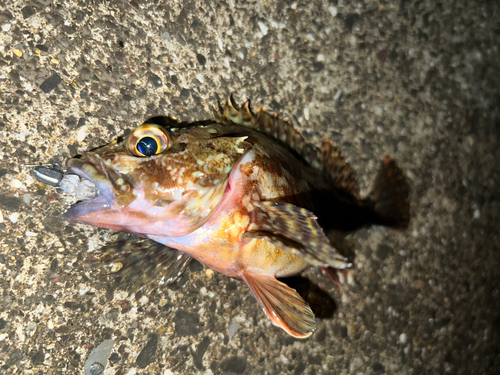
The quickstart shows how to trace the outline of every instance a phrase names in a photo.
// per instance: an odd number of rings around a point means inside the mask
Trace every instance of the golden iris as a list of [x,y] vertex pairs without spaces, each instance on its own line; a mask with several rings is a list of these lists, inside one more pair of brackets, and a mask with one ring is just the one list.
[[158,125],[145,123],[134,130],[130,135],[126,144],[129,152],[136,156],[147,157],[159,154],[167,150],[170,145],[170,139],[165,129]]

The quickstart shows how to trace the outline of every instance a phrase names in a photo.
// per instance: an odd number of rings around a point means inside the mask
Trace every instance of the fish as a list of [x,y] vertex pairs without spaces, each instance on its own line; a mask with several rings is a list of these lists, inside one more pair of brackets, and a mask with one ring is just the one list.
[[402,171],[389,155],[384,158],[370,194],[362,199],[354,171],[331,140],[325,138],[319,147],[309,142],[286,120],[261,108],[254,112],[248,100],[239,107],[231,96],[214,108],[214,119],[188,123],[164,116],[152,117],[125,136],[67,161],[68,171],[96,185],[98,193],[96,197],[73,204],[64,214],[66,221],[131,233],[136,237],[106,245],[100,251],[104,263],[110,265],[110,272],[120,275],[123,283],[136,287],[150,286],[159,281],[168,285],[178,279],[193,259],[226,276],[243,280],[273,325],[298,338],[305,338],[311,335],[316,325],[315,316],[310,307],[296,291],[278,279],[300,273],[310,266],[319,267],[326,276],[336,281],[338,272],[353,268],[353,257],[346,253],[345,237],[358,229],[372,225],[380,225],[399,230],[407,229],[409,220],[408,186]]

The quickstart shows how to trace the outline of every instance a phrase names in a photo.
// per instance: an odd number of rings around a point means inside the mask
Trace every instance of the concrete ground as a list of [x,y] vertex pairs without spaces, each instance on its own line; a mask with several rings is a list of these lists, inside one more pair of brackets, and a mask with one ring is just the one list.
[[[294,1],[199,1],[133,0],[99,1],[3,0],[0,7],[0,373],[8,374],[421,374],[500,374],[500,240],[498,223],[500,216],[500,108],[500,5],[494,1]],[[270,324],[244,284],[194,263],[176,285],[147,294],[114,290],[88,263],[88,253],[114,237],[113,232],[63,222],[64,200],[57,191],[36,181],[20,164],[60,161],[104,144],[153,115],[166,114],[188,121],[211,118],[211,106],[232,92],[239,102],[251,97],[255,107],[262,105],[287,117],[315,143],[327,136],[335,141],[357,171],[363,192],[367,194],[381,159],[391,153],[407,175],[411,188],[412,223],[405,233],[371,228],[355,234],[356,267],[337,288],[312,268],[293,281],[297,290],[311,284],[311,302],[318,316],[317,330],[308,340],[295,340]]]

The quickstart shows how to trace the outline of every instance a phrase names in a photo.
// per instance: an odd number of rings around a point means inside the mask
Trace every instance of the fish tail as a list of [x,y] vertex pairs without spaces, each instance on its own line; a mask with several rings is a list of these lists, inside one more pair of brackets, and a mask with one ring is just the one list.
[[390,156],[386,156],[382,162],[382,164],[371,191],[367,198],[364,199],[364,203],[374,211],[377,217],[376,223],[396,229],[407,229],[410,217],[410,206],[408,200],[409,192],[408,185],[402,171]]

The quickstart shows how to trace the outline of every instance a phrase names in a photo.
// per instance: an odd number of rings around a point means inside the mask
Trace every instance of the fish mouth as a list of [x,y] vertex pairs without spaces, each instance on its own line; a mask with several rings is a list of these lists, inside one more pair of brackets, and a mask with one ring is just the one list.
[[99,194],[95,197],[91,199],[77,202],[70,207],[63,215],[64,219],[68,221],[79,221],[79,219],[91,213],[110,208],[114,201],[112,185],[107,179],[105,174],[101,173],[93,164],[77,159],[70,159],[67,166],[68,172],[76,175],[95,184],[98,188]]

